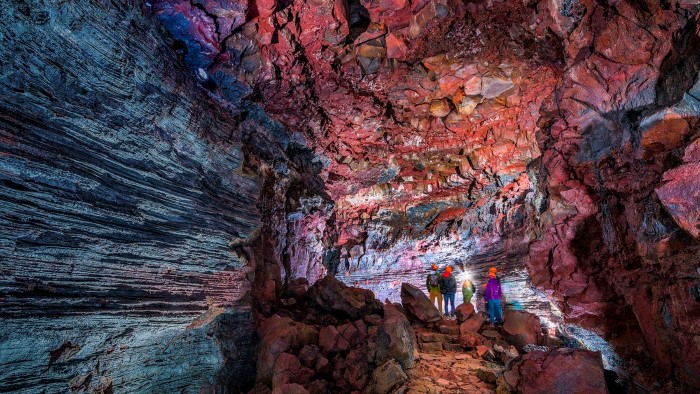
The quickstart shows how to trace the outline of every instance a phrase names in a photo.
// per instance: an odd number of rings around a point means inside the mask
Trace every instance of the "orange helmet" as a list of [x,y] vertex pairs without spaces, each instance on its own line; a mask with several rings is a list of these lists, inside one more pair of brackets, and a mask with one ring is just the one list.
[[431,267],[432,270],[437,270],[438,268],[439,267],[435,264],[432,264]]
[[452,270],[453,270],[451,266],[447,266],[445,269],[446,272],[452,272]]

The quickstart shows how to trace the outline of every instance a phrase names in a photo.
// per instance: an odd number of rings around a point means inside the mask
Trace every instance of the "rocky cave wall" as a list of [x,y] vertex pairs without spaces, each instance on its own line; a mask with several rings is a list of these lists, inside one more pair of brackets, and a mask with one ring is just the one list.
[[549,207],[536,217],[540,227],[536,241],[531,245],[528,264],[535,284],[557,301],[568,320],[592,328],[604,335],[623,356],[632,361],[631,372],[646,369],[651,380],[640,379],[641,387],[652,388],[654,381],[672,376],[697,388],[700,383],[699,299],[697,295],[700,244],[697,230],[700,205],[697,160],[698,141],[700,32],[696,5],[645,2],[639,4],[623,1],[606,3],[581,2],[573,24],[564,36],[567,69],[554,94],[543,108],[538,144],[543,153],[538,165],[540,179],[547,179],[540,190]]
[[458,262],[465,275],[478,274],[494,262],[526,283],[520,258],[527,253],[528,237],[524,220],[525,199],[534,191],[525,166],[539,154],[535,141],[540,105],[552,92],[561,73],[560,46],[551,32],[532,23],[548,13],[532,14],[532,5],[503,2],[491,5],[450,1],[396,2],[221,2],[153,1],[151,9],[180,42],[185,62],[222,97],[231,97],[230,91],[245,92],[291,130],[298,130],[314,151],[327,192],[335,204],[331,214],[324,203],[305,196],[289,196],[287,207],[304,215],[291,215],[272,232],[287,233],[285,255],[293,263],[286,271],[290,278],[304,276],[313,282],[330,270],[347,282],[371,288],[382,298],[397,300],[401,280],[419,283],[429,264]]
[[201,389],[239,391],[254,380],[253,331],[249,292],[254,268],[238,248],[257,236],[262,221],[257,205],[262,180],[244,165],[246,132],[265,130],[264,117],[239,119],[195,83],[176,57],[169,34],[156,21],[145,18],[139,2],[6,2],[0,9],[0,61],[2,72],[0,79],[0,300],[0,392],[194,392]]

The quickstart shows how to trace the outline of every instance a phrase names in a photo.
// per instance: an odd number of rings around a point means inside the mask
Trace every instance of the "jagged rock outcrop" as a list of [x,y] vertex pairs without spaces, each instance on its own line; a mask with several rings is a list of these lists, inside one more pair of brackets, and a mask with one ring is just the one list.
[[474,305],[471,303],[463,303],[458,305],[455,309],[455,316],[457,320],[460,325],[462,323],[474,315],[475,309]]
[[504,322],[503,327],[502,334],[504,338],[521,350],[528,344],[538,345],[542,345],[544,340],[540,320],[537,316],[531,313],[518,311],[505,311],[503,318]]
[[374,296],[372,292],[368,290],[349,287],[332,276],[328,276],[314,284],[309,290],[308,295],[308,300],[321,311],[341,317],[347,317],[353,319],[366,315],[373,314],[379,314],[382,310],[382,305]]
[[393,358],[379,367],[373,372],[372,379],[372,392],[376,394],[386,394],[392,392],[392,389],[398,388],[409,379],[398,363]]
[[[258,348],[258,359],[256,384],[253,393],[284,392],[289,389],[285,385],[296,384],[311,392],[385,392],[406,382],[406,371],[415,365],[416,339],[412,328],[400,309],[391,304],[383,305],[373,297],[371,291],[347,286],[333,277],[329,276],[318,281],[304,294],[285,290],[285,300],[271,317],[258,319],[257,335],[261,338]],[[329,298],[319,303],[320,295],[340,299],[338,303],[328,304]]]
[[394,360],[398,361],[403,369],[411,369],[415,364],[415,353],[418,347],[415,335],[407,317],[405,316],[405,312],[394,305],[390,304],[384,304],[384,318],[380,327],[378,338],[379,347],[377,356],[379,360]]
[[[700,387],[697,330],[698,302],[692,291],[698,285],[697,259],[700,244],[694,236],[697,205],[692,154],[685,156],[698,137],[698,117],[700,110],[697,91],[700,32],[698,28],[698,4],[682,3],[675,4],[580,1],[569,26],[558,34],[564,39],[567,69],[553,96],[543,108],[538,144],[543,154],[537,167],[541,200],[547,203],[531,220],[539,222],[538,240],[531,245],[529,264],[534,284],[548,292],[568,319],[596,331],[608,339],[623,356],[634,360],[635,367],[647,372],[647,379],[640,376],[637,384],[651,390],[672,376],[693,386]],[[563,8],[566,2],[554,2]]]
[[440,320],[441,316],[441,312],[437,310],[436,306],[433,304],[425,293],[416,287],[408,283],[401,283],[401,302],[403,307],[411,318],[413,320],[423,323],[428,323]]

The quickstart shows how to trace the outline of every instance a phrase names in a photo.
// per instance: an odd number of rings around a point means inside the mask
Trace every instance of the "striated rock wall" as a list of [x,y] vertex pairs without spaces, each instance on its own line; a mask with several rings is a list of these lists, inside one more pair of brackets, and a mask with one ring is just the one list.
[[0,392],[160,392],[239,391],[252,382],[254,363],[250,299],[242,297],[251,287],[246,275],[252,269],[246,259],[233,252],[232,246],[248,243],[261,225],[256,203],[261,186],[258,177],[243,168],[244,153],[237,120],[192,82],[172,50],[166,32],[144,17],[139,5],[131,2],[24,2],[5,3],[0,11],[3,24],[0,28],[0,175],[0,316]]

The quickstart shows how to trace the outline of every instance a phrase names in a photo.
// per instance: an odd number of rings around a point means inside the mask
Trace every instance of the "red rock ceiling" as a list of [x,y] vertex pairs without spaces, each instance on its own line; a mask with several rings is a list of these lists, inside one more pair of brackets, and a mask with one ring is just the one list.
[[[197,39],[213,49],[222,48],[207,71],[232,74],[254,90],[267,111],[291,129],[303,131],[311,146],[326,159],[324,172],[328,192],[338,203],[344,199],[352,205],[362,195],[403,200],[478,191],[500,177],[509,181],[523,173],[527,163],[540,155],[533,138],[542,101],[550,95],[561,75],[558,39],[539,24],[543,13],[536,13],[521,4],[500,3],[486,11],[485,5],[433,1],[411,2],[376,1],[346,5],[342,2],[318,1],[276,5],[272,2],[257,2],[257,21],[241,26],[221,43],[211,43],[212,29],[219,30],[221,16],[209,19],[209,26],[198,19],[201,11],[185,2],[175,3],[175,12],[191,7],[187,14],[197,24]],[[204,6],[215,16],[218,2],[204,2]],[[356,9],[363,9],[365,19],[355,23]],[[379,204],[366,204],[371,211]]]

